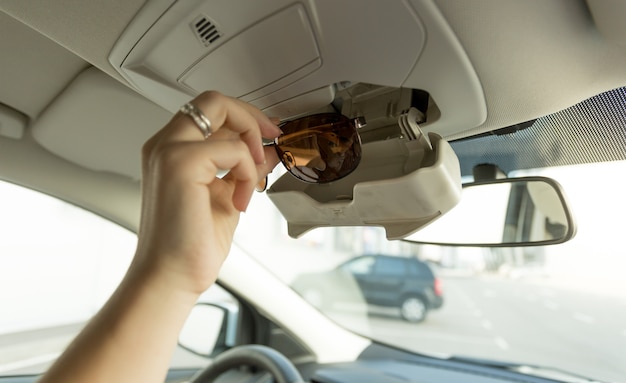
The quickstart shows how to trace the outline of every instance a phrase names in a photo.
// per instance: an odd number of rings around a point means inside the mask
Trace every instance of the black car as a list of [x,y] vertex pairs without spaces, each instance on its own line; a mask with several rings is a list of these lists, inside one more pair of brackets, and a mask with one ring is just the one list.
[[427,264],[414,257],[407,257],[383,255],[363,255],[350,260],[329,271],[301,275],[292,283],[292,287],[311,303],[319,307],[328,307],[332,305],[344,305],[348,303],[365,303],[369,305],[387,307],[397,307],[403,319],[412,322],[419,322],[424,320],[429,310],[440,308],[443,303],[442,284]]

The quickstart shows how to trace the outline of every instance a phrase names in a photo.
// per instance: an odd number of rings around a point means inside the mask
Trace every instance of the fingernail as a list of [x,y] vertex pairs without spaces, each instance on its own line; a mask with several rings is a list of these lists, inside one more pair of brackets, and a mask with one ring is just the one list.
[[260,193],[264,192],[267,188],[268,182],[268,178],[267,176],[263,179],[256,185],[255,190]]
[[249,200],[248,202],[243,209],[239,210],[241,214],[242,213],[246,213],[247,209],[249,205]]
[[276,117],[269,117],[269,119],[272,123],[276,129],[276,131],[280,133],[281,135],[285,133],[277,126],[280,124],[280,118]]

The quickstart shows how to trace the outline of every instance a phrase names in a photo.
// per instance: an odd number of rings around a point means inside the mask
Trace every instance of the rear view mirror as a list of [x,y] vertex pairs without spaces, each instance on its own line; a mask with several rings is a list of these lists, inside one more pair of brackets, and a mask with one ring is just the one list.
[[507,247],[544,245],[562,243],[572,238],[575,233],[575,225],[571,213],[559,184],[554,180],[543,177],[525,177],[523,178],[501,179],[464,185],[461,200],[458,205],[445,215],[420,231],[409,236],[405,240],[418,243],[457,246]]

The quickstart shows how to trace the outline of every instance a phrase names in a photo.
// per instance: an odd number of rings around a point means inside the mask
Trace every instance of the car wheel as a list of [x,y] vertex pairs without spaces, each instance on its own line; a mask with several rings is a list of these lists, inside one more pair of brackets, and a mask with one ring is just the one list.
[[408,296],[403,299],[400,306],[400,310],[402,318],[410,322],[420,322],[424,320],[426,316],[428,309],[426,304],[423,299],[417,296]]

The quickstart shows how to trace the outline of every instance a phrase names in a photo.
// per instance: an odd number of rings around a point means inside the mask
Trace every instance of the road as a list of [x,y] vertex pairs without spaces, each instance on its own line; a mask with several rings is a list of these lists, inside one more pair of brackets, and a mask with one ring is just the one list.
[[[537,281],[524,282],[492,277],[472,278],[444,278],[445,305],[439,310],[432,311],[424,323],[414,324],[402,321],[394,310],[379,310],[368,318],[372,337],[413,350],[432,354],[469,356],[551,366],[606,381],[626,383],[626,292],[617,291],[614,295],[601,295],[578,288],[562,287]],[[30,371],[44,368],[66,344],[74,333],[80,329],[80,324],[41,332],[0,337],[0,375]],[[333,314],[340,321],[349,320],[352,314],[347,310],[339,310]],[[190,359],[180,351],[175,355],[175,363],[184,365]],[[16,354],[34,346],[36,340],[38,353],[29,356]],[[15,348],[15,344],[21,342],[22,346]]]
[[537,282],[525,283],[499,278],[449,278],[444,280],[445,303],[441,310],[432,311],[426,321],[417,325],[405,322],[393,315],[376,314],[370,317],[372,336],[413,350],[439,354],[463,355],[555,367],[598,379],[616,382],[626,382],[626,291],[620,295],[609,296]]

